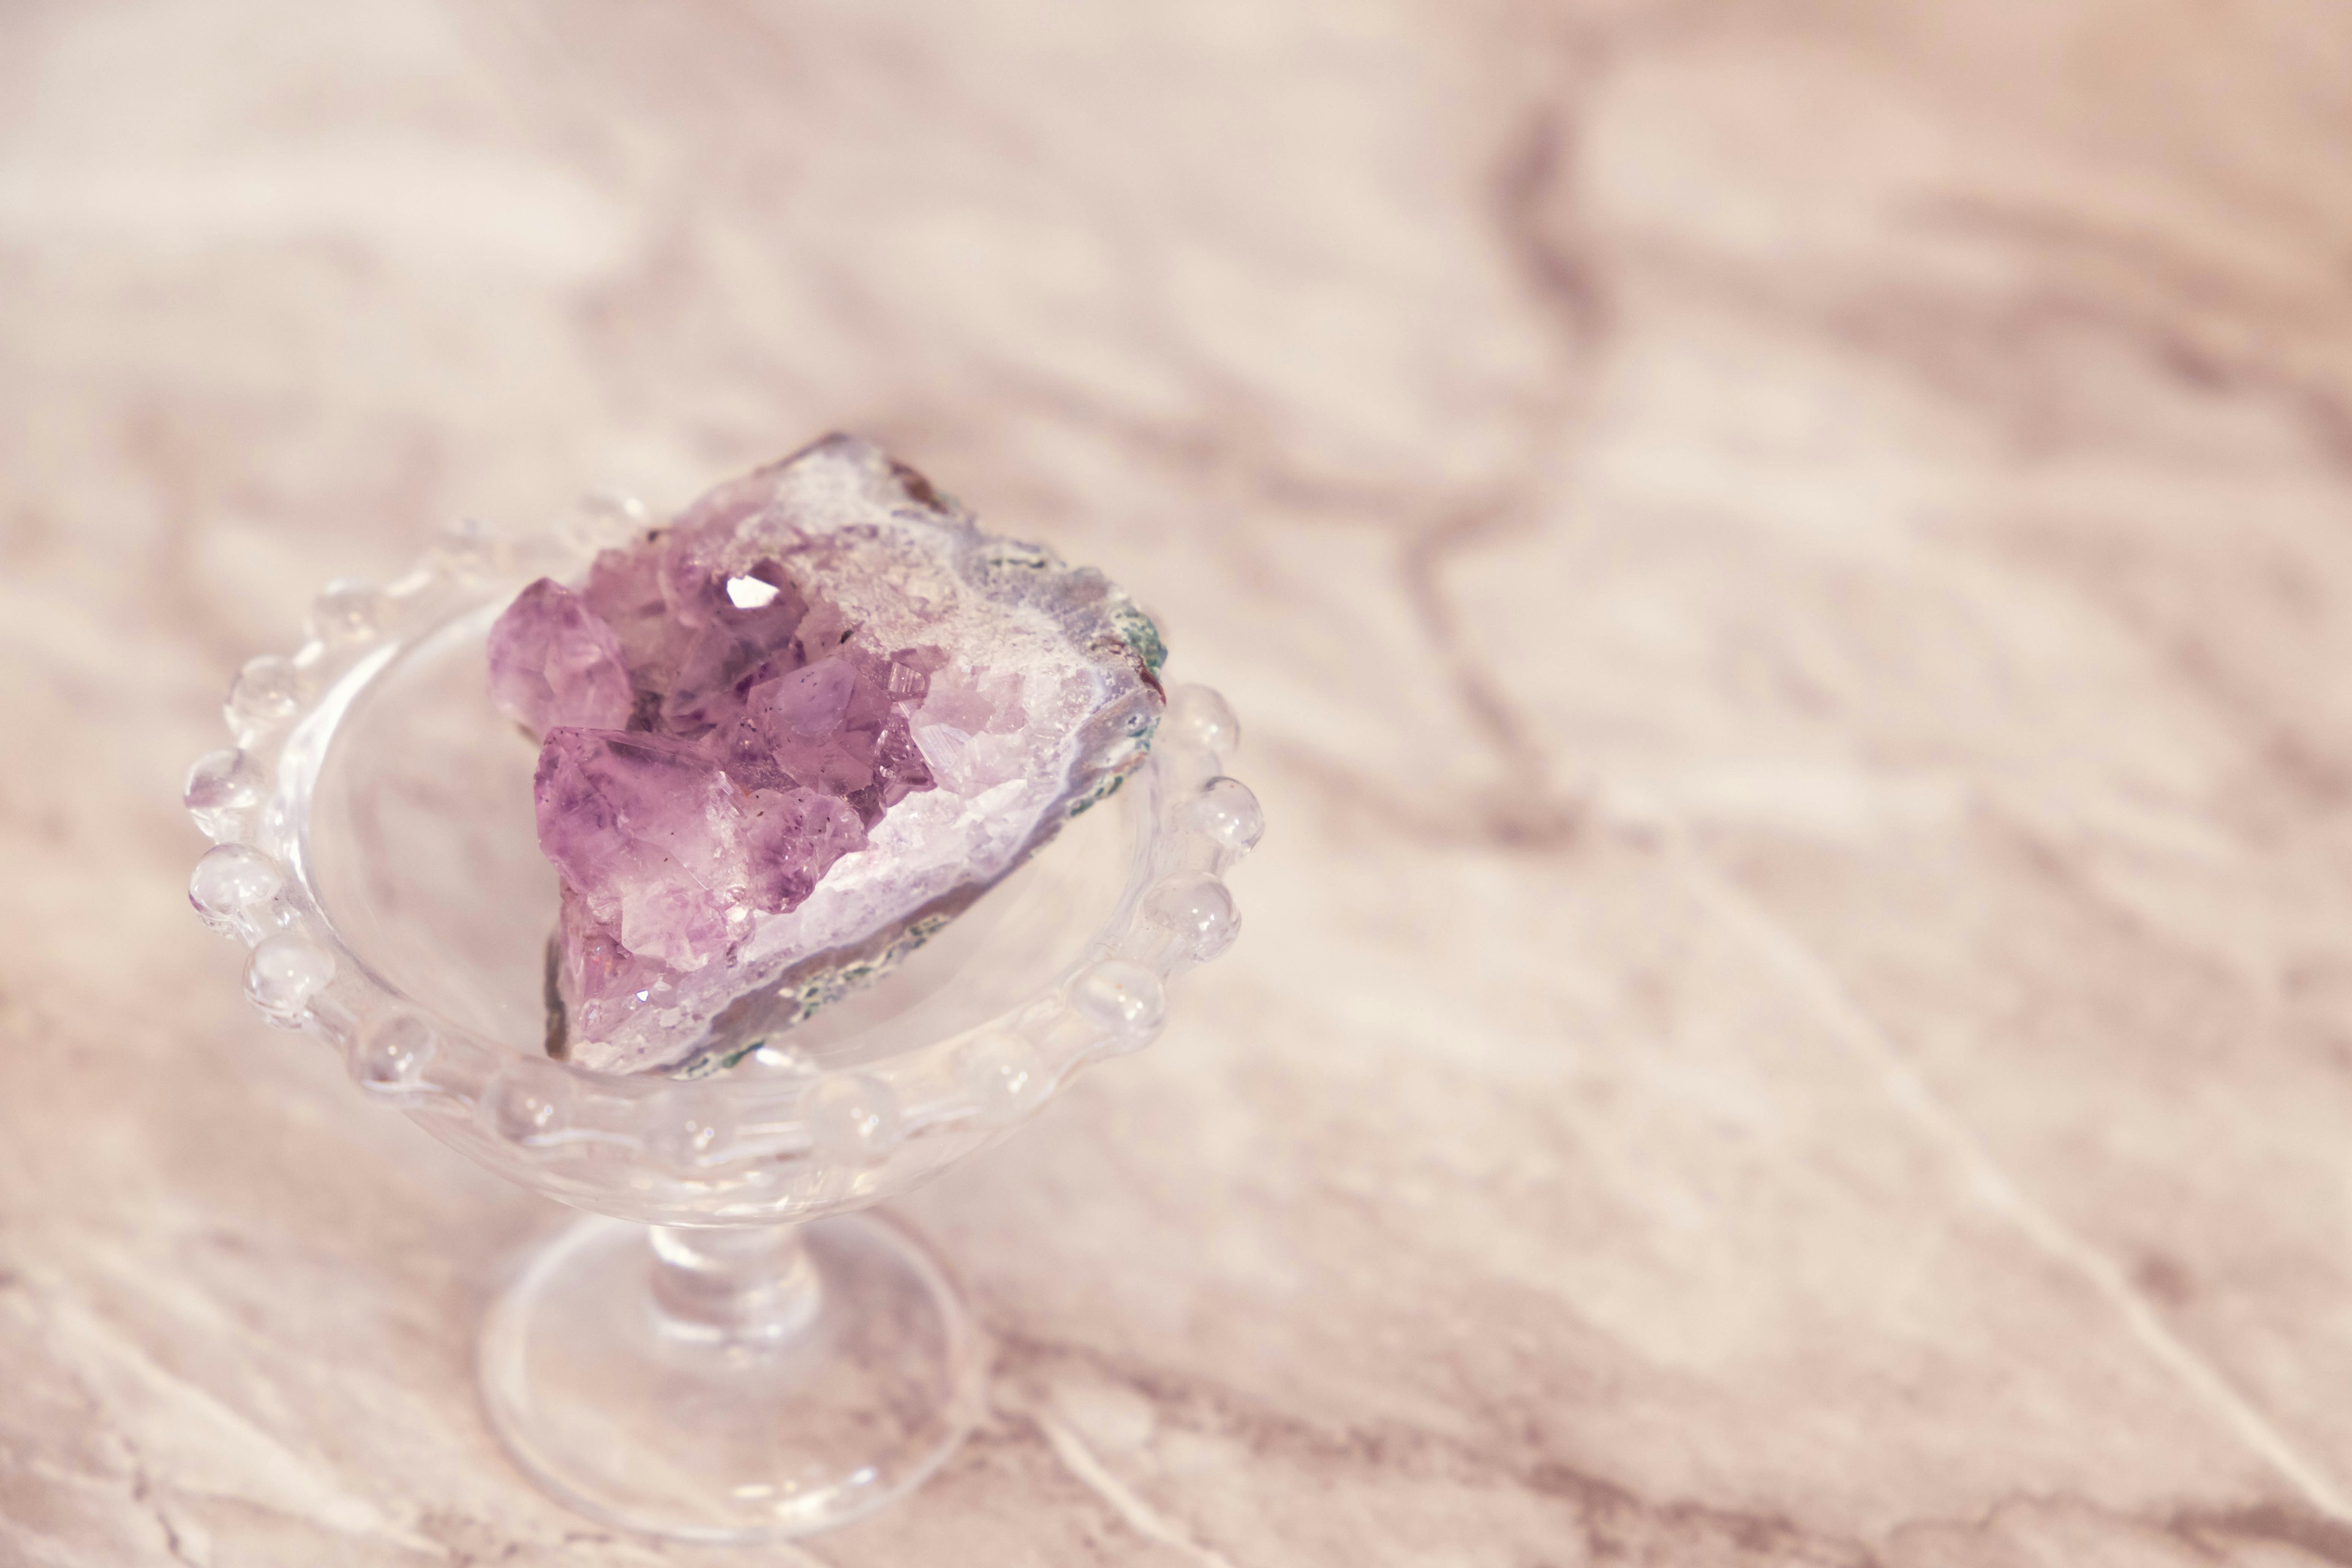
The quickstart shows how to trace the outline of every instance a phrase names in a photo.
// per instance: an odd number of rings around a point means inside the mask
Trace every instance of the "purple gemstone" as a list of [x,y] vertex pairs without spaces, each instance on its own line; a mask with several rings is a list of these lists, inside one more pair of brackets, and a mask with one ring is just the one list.
[[543,577],[527,587],[498,619],[488,637],[492,696],[500,710],[538,733],[560,727],[617,728],[626,723],[632,706],[631,686],[620,643],[610,627],[571,590]]
[[[797,1001],[873,973],[1003,876],[1138,761],[1160,708],[1156,632],[1100,574],[1067,569],[1038,548],[990,539],[920,479],[865,444],[841,437],[710,492],[668,526],[596,557],[578,594],[545,579],[528,587],[492,629],[491,689],[500,707],[543,737],[534,792],[540,842],[562,880],[551,1040],[586,1067],[624,1072],[713,1062],[796,1018]],[[845,883],[833,873],[850,856],[860,868]],[[757,992],[771,998],[768,1009],[738,1005]]]
[[610,730],[558,729],[545,739],[534,784],[540,846],[590,910],[630,952],[679,970],[695,970],[724,953],[730,939],[729,913],[748,882],[740,833],[740,797],[717,763],[689,743],[671,737]]
[[802,786],[777,790],[758,790],[746,796],[744,842],[752,903],[766,913],[793,910],[803,901],[839,858],[866,847],[868,833],[857,812],[845,799]]
[[624,947],[613,929],[596,920],[583,896],[567,884],[562,889],[558,938],[560,994],[568,1001],[568,1030],[573,1040],[599,1039],[628,1020],[632,1014],[671,985],[672,973],[656,962],[638,956]]

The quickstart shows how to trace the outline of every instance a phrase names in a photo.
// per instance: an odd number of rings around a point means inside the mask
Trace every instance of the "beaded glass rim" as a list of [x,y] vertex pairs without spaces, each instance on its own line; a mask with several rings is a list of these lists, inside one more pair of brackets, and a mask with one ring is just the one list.
[[270,1024],[316,1034],[339,1050],[362,1089],[407,1111],[445,1142],[517,1180],[584,1208],[658,1223],[750,1223],[800,1218],[868,1203],[921,1179],[1025,1119],[1084,1065],[1148,1045],[1165,1020],[1167,982],[1230,945],[1240,920],[1221,876],[1257,841],[1263,820],[1253,795],[1221,771],[1239,735],[1231,708],[1206,686],[1176,686],[1148,757],[1126,786],[1142,792],[1129,877],[1117,910],[1052,984],[987,1021],[928,1045],[846,1068],[676,1079],[599,1074],[488,1040],[417,1006],[347,949],[310,887],[304,851],[309,795],[341,714],[399,649],[543,575],[569,578],[648,521],[632,502],[594,503],[547,535],[505,539],[470,522],[446,531],[414,569],[381,587],[337,580],[316,597],[298,651],[254,658],[239,669],[224,710],[234,745],[200,757],[188,774],[184,802],[212,844],[192,877],[190,900],[207,926],[247,947],[246,995]]

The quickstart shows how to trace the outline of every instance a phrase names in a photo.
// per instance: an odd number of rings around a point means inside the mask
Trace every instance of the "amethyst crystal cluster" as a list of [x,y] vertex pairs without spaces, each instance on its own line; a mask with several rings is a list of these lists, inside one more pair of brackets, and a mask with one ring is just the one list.
[[1139,762],[1161,707],[1156,630],[1099,572],[1066,567],[1046,550],[987,535],[919,476],[858,439],[837,436],[706,495],[667,526],[597,557],[583,584],[532,583],[499,617],[488,639],[492,698],[542,743],[534,792],[540,843],[561,875],[561,915],[549,964],[550,1050],[600,1070],[693,1072],[725,1065],[849,986],[881,972],[992,886]]

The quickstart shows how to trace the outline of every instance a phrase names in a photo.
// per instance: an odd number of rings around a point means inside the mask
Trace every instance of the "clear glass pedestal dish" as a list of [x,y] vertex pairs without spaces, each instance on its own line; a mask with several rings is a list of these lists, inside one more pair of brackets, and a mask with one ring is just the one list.
[[270,1023],[315,1034],[341,1052],[359,1087],[493,1171],[589,1213],[531,1259],[490,1310],[480,1342],[480,1383],[488,1415],[523,1468],[581,1512],[644,1534],[717,1542],[804,1534],[846,1522],[912,1489],[945,1460],[980,1415],[985,1398],[986,1345],[943,1267],[905,1226],[866,1211],[1018,1126],[1082,1067],[1147,1045],[1163,1025],[1168,982],[1230,944],[1239,919],[1220,876],[1259,836],[1256,802],[1222,770],[1237,735],[1231,710],[1204,687],[1176,688],[1144,766],[897,969],[716,1075],[693,1079],[597,1075],[543,1052],[545,952],[558,889],[535,841],[530,788],[537,751],[489,704],[483,649],[489,621],[531,579],[576,577],[596,548],[643,524],[618,510],[530,541],[453,531],[415,571],[382,588],[333,584],[318,598],[300,649],[246,664],[226,706],[234,745],[196,762],[185,802],[214,846],[197,864],[190,898],[207,925],[247,946],[246,994]]

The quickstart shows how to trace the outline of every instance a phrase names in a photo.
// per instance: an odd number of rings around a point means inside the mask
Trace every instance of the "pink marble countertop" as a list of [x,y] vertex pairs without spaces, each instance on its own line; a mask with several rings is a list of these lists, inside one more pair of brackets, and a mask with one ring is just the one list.
[[[2318,3],[1385,5],[1381,0],[1176,5],[18,3],[0,11],[0,1564],[433,1564],[1856,1565],[1916,1568],[2352,1564],[2352,11]],[[991,1419],[937,1480],[896,1512],[794,1549],[688,1552],[610,1536],[533,1492],[485,1430],[469,1382],[473,1325],[515,1251],[559,1216],[360,1100],[326,1051],[257,1026],[181,893],[198,845],[174,798],[238,659],[284,644],[326,577],[389,574],[460,513],[524,524],[600,486],[667,501],[837,425],[898,447],[989,517],[1137,584],[1168,623],[1179,672],[1231,694],[1273,830],[1235,881],[1249,927],[1149,1054],[1087,1077],[1024,1134],[903,1205],[957,1262],[1000,1349]]]

